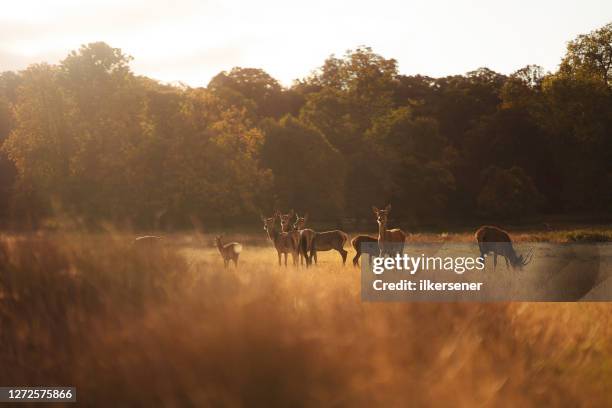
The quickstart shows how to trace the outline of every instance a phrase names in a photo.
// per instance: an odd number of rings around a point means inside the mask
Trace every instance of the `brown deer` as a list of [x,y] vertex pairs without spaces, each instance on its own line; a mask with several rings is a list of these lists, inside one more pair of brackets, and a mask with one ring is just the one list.
[[[308,217],[308,212],[303,217],[299,217],[296,213],[296,220],[293,226],[293,231],[298,231],[299,235],[299,243],[303,239],[305,240],[306,248],[307,253],[310,253],[312,250],[313,241],[316,234],[314,230],[305,228]],[[299,253],[300,265],[302,265],[305,258],[301,250]],[[316,254],[315,252],[314,256],[314,260],[315,264],[317,263]]]
[[291,221],[295,213],[292,208],[289,213],[285,214],[278,212],[277,213],[280,220],[281,226],[281,233],[288,233],[293,241],[295,247],[297,252],[299,241],[299,237],[300,235],[298,231],[293,228]]
[[[358,267],[358,262],[362,253],[367,253],[371,256],[378,256],[379,252],[378,245],[374,247],[372,244],[378,242],[378,238],[373,236],[365,235],[358,235],[351,240],[351,246],[355,249],[356,253],[353,259],[353,265]],[[362,244],[371,244],[363,249]],[[373,248],[371,250],[370,245]],[[374,248],[376,250],[372,250]]]
[[268,237],[273,243],[278,255],[278,259],[279,267],[281,264],[281,255],[284,254],[285,267],[287,265],[287,254],[291,253],[294,266],[297,265],[297,259],[296,257],[297,249],[292,238],[288,233],[280,232],[276,229],[275,221],[279,214],[278,210],[273,217],[266,218],[262,214],[260,217],[264,224],[264,229],[267,233]]
[[476,231],[475,236],[479,246],[480,252],[480,258],[484,260],[486,255],[491,252],[494,254],[494,271],[497,264],[497,255],[505,257],[506,266],[520,269],[527,265],[532,260],[532,255],[531,250],[528,256],[518,255],[514,249],[511,238],[507,232],[499,228],[492,226],[482,226]]
[[386,254],[394,255],[395,254],[403,254],[404,243],[407,235],[400,229],[392,229],[390,230],[386,229],[389,214],[391,210],[391,204],[388,204],[383,211],[372,205],[372,209],[377,218],[377,222],[379,226],[378,236],[379,252],[380,250],[379,256],[382,256]]
[[242,251],[242,245],[236,242],[233,242],[224,244],[222,241],[222,236],[216,236],[215,241],[216,245],[224,261],[224,267],[227,268],[230,261],[233,261],[236,268],[238,263],[239,256]]
[[348,236],[345,232],[338,230],[331,230],[333,231],[315,232],[312,241],[309,255],[308,248],[308,241],[305,235],[301,236],[299,245],[299,249],[306,260],[307,267],[312,264],[312,260],[317,261],[317,251],[326,251],[334,249],[334,250],[338,251],[342,258],[343,266],[345,265],[348,252],[344,248],[345,243],[348,241]]

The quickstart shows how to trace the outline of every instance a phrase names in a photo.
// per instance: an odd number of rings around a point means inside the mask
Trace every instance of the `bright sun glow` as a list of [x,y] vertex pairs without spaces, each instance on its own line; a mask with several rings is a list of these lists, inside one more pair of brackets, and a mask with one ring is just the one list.
[[261,67],[287,85],[320,66],[326,57],[366,44],[384,56],[398,59],[401,73],[437,76],[462,73],[483,66],[507,74],[527,64],[537,64],[554,71],[563,53],[566,41],[609,22],[612,11],[612,2],[604,0],[566,1],[525,1],[505,2],[485,0],[379,1],[374,3],[358,0],[296,2],[272,0],[254,2],[220,1],[105,0],[84,2],[74,0],[40,1],[24,0],[4,5],[0,20],[0,70],[21,69],[34,62],[56,62],[83,43],[104,41],[135,57],[133,64],[135,72],[170,82],[181,81],[194,86],[205,85],[214,74],[238,66]]

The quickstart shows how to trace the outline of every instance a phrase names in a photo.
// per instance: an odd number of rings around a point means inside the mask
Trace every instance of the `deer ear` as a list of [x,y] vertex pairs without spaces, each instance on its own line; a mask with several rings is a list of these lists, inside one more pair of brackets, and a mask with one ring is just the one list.
[[378,215],[379,210],[376,206],[372,206],[372,209],[375,215]]
[[388,204],[385,209],[385,211],[390,211],[391,209],[391,204]]
[[266,220],[267,219],[263,216],[264,215],[260,213],[260,219],[265,222]]

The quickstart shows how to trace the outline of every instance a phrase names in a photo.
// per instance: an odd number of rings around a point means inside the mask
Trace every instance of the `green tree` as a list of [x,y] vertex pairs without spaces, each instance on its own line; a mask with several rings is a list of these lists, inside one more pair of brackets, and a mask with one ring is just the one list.
[[543,202],[543,198],[535,186],[531,178],[519,167],[513,167],[509,169],[503,169],[495,166],[491,166],[482,173],[483,186],[478,196],[478,207],[481,214],[485,216],[506,219],[516,218],[535,214]]
[[[169,128],[159,127],[159,122],[150,129],[152,136],[171,139],[164,152],[163,175],[159,187],[167,203],[167,209],[172,217],[183,222],[193,216],[207,222],[245,222],[245,217],[256,218],[260,208],[270,195],[271,173],[259,165],[263,136],[259,130],[251,126],[241,110],[224,108],[219,99],[205,89],[187,91],[180,105],[174,126]],[[161,131],[161,135],[154,134]]]
[[344,205],[344,187],[346,167],[343,157],[327,140],[317,129],[302,123],[292,116],[286,116],[278,122],[272,121],[265,122],[265,141],[262,153],[262,164],[272,170],[274,175],[274,190],[277,196],[279,205],[284,208],[293,208],[299,211],[308,211],[314,218],[327,219],[340,216]]
[[371,139],[378,148],[382,165],[380,169],[382,174],[391,175],[383,178],[385,191],[383,195],[390,201],[397,203],[394,212],[403,219],[418,220],[431,220],[445,214],[450,195],[455,190],[455,181],[451,170],[455,155],[454,149],[450,147],[446,139],[439,134],[437,123],[434,119],[422,117],[414,118],[409,107],[403,107],[391,111],[378,119],[367,133],[367,137]]
[[221,72],[210,81],[207,88],[230,105],[245,109],[252,115],[253,119],[257,122],[265,118],[279,118],[288,113],[297,114],[303,101],[299,94],[292,90],[283,89],[277,80],[272,77],[262,69],[234,67],[230,72]]
[[594,78],[604,83],[608,88],[612,87],[612,22],[588,34],[579,35],[576,39],[569,42],[567,46],[567,51],[560,65],[559,74],[573,77]]
[[15,109],[15,128],[3,144],[3,149],[15,166],[19,174],[16,201],[16,207],[21,213],[21,217],[34,218],[48,212],[51,198],[61,198],[67,194],[71,179],[70,160],[75,148],[71,135],[70,103],[59,85],[57,68],[44,64],[31,66],[22,73],[22,84],[19,89]]

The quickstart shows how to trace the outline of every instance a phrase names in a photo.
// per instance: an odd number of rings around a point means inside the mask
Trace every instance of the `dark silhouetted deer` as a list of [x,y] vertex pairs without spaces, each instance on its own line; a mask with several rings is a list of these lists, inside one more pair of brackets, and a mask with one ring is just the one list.
[[386,254],[394,255],[403,253],[404,243],[407,235],[400,229],[392,229],[390,230],[386,229],[389,214],[391,210],[391,205],[389,204],[383,210],[379,210],[376,206],[372,206],[372,210],[376,216],[379,229],[378,240],[380,256],[384,256]]
[[520,269],[527,265],[532,260],[532,255],[531,250],[528,256],[518,255],[514,249],[511,238],[507,232],[499,228],[492,226],[482,226],[476,231],[475,236],[479,246],[480,252],[480,258],[484,260],[486,255],[492,252],[494,255],[494,271],[497,264],[497,255],[504,256],[506,262],[506,266]]
[[242,251],[242,245],[236,242],[233,242],[224,244],[222,241],[222,236],[216,236],[215,241],[216,245],[224,261],[224,265],[226,269],[231,261],[233,261],[236,268],[238,263],[239,256]]

